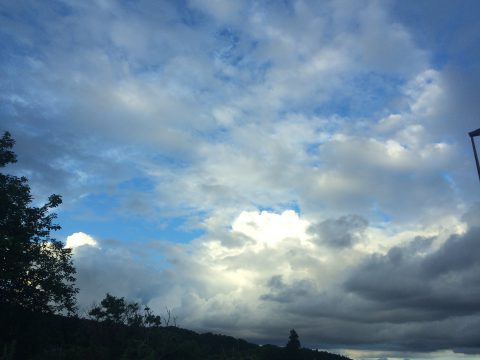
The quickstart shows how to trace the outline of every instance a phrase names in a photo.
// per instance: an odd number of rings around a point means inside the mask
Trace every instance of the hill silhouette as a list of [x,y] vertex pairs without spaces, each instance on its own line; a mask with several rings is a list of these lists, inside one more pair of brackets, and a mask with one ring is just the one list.
[[0,337],[1,360],[23,359],[56,360],[96,359],[100,360],[121,359],[136,359],[207,360],[211,359],[289,360],[349,360],[346,357],[326,352],[301,348],[295,353],[289,352],[287,347],[268,345],[262,346],[229,336],[210,333],[199,334],[193,331],[171,326],[150,327],[120,324],[108,321],[100,321],[76,317],[30,311],[3,303],[0,310],[2,315]]

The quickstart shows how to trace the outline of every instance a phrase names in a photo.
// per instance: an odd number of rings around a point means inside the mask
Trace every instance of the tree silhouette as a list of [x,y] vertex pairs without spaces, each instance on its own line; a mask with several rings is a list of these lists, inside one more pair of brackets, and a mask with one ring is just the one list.
[[140,310],[140,304],[133,302],[126,302],[123,297],[118,298],[107,293],[105,297],[101,302],[99,306],[95,306],[87,313],[90,317],[98,321],[103,321],[118,324],[122,324],[134,326],[157,327],[161,325],[161,319],[159,315],[154,315],[148,306],[144,306],[143,313]]
[[299,337],[297,333],[294,329],[291,329],[290,332],[289,339],[287,343],[285,348],[288,356],[288,359],[296,359],[299,357],[300,353],[301,343],[300,345]]
[[126,308],[126,304],[123,297],[121,298],[117,298],[107,293],[105,298],[101,302],[100,306],[95,307],[90,310],[89,315],[99,321],[106,321],[115,323],[119,324],[123,324],[125,316]]
[[[60,229],[59,225],[52,223],[57,215],[50,210],[61,204],[61,196],[52,194],[45,205],[38,207],[31,207],[32,198],[28,181],[25,177],[19,177],[0,173],[0,302],[6,305],[19,306],[25,309],[49,313],[64,310],[72,314],[75,310],[75,295],[78,290],[74,285],[74,277],[75,271],[72,262],[70,249],[65,249],[62,243],[50,237],[50,232]],[[7,164],[16,162],[16,156],[12,149],[15,143],[9,132],[5,132],[0,141],[0,168],[4,168]]]

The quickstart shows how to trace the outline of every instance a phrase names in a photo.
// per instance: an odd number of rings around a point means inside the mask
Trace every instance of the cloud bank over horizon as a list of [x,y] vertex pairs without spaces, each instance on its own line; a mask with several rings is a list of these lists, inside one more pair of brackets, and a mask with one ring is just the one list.
[[428,357],[443,351],[446,358],[480,353],[479,325],[480,264],[474,255],[480,240],[479,205],[480,191],[467,132],[479,127],[478,115],[480,27],[474,15],[480,6],[473,0],[460,3],[380,1],[273,2],[204,0],[174,1],[53,1],[46,4],[26,0],[0,4],[1,131],[9,130],[17,142],[18,163],[7,170],[28,176],[38,202],[54,191],[65,199],[58,218],[63,230],[59,235],[74,252],[81,308],[101,299],[106,292],[144,302],[159,312],[167,306],[176,312],[180,325],[203,331],[218,331],[260,342],[284,342],[288,329],[295,327],[305,345],[333,349],[358,357]]

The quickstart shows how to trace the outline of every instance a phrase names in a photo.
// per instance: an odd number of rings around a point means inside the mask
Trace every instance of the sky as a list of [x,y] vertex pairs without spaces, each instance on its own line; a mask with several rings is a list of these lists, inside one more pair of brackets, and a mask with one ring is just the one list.
[[0,131],[9,131],[15,139],[18,162],[5,170],[29,178],[36,204],[42,204],[51,193],[61,194],[64,202],[57,212],[61,229],[55,236],[72,249],[77,274],[78,302],[81,313],[108,293],[148,305],[159,314],[171,309],[181,327],[232,335],[258,343],[286,344],[290,328],[295,328],[304,346],[338,352],[357,359],[480,359],[480,262],[478,258],[480,235],[480,188],[468,132],[480,127],[480,30],[478,1],[363,1],[90,0],[4,1],[0,2]]

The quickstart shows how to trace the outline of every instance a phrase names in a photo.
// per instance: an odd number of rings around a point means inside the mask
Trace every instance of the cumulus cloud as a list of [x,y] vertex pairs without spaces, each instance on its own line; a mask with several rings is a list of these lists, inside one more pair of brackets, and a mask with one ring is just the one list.
[[74,234],[68,236],[66,242],[65,247],[68,248],[74,249],[81,246],[90,246],[97,247],[98,245],[97,241],[92,237],[89,235],[82,232],[78,232],[76,233],[72,233]]
[[[0,60],[3,85],[0,89],[2,129],[10,130],[17,141],[19,163],[11,167],[12,172],[30,177],[34,194],[42,198],[54,191],[63,195],[65,207],[59,210],[67,223],[79,222],[84,232],[68,229],[67,247],[73,248],[82,305],[87,306],[109,292],[148,303],[157,310],[174,307],[182,324],[197,329],[222,331],[258,341],[284,342],[285,328],[298,327],[304,343],[314,346],[423,351],[446,349],[465,352],[477,352],[478,308],[472,299],[478,298],[478,267],[473,254],[478,232],[476,211],[466,211],[480,194],[466,132],[477,128],[479,68],[463,55],[461,48],[477,54],[476,27],[468,6],[441,4],[467,21],[446,26],[438,8],[424,3],[414,9],[398,1],[250,2],[235,3],[220,1],[163,2],[143,0],[137,4],[109,2],[52,2],[47,5],[28,0],[0,4],[0,37],[5,55]],[[157,230],[171,217],[205,232],[185,243],[168,241],[168,235],[146,234],[140,218],[148,218],[148,226]],[[113,237],[87,235],[113,223],[121,227],[130,219],[139,227],[132,239],[108,240]],[[451,40],[456,46],[438,46],[437,37]]]
[[301,220],[297,214],[293,211],[289,210],[279,214],[271,213],[263,210],[261,213],[253,212],[242,212],[235,220],[232,225],[233,232],[242,234],[250,238],[263,245],[274,245],[283,240],[290,238],[295,238],[301,240],[305,240],[309,237],[306,234],[306,229],[308,226],[308,222]]
[[[448,235],[440,233],[429,237],[413,232],[400,243],[391,242],[387,252],[382,252],[366,247],[358,247],[348,238],[348,246],[341,242],[360,230],[364,241],[370,229],[363,219],[355,216],[323,220],[314,225],[294,212],[275,213],[265,211],[239,213],[226,233],[215,228],[220,225],[211,220],[209,231],[203,237],[188,244],[163,244],[161,253],[165,255],[167,262],[158,270],[150,257],[138,262],[138,250],[119,244],[102,244],[102,248],[83,247],[75,255],[79,279],[87,303],[104,292],[122,290],[122,294],[145,302],[160,313],[167,305],[177,313],[179,324],[201,331],[209,330],[224,331],[258,341],[282,343],[285,330],[293,326],[301,333],[304,344],[333,348],[340,344],[352,348],[381,348],[392,351],[430,351],[447,348],[462,352],[476,352],[477,340],[473,334],[478,321],[476,299],[480,290],[474,286],[479,273],[473,250],[479,237],[478,226],[472,224],[457,233]],[[318,240],[318,235],[327,232],[340,235],[341,244]],[[392,236],[387,229],[377,229],[376,236],[385,239]],[[274,231],[284,226],[290,230],[284,236]],[[469,219],[479,213],[473,208],[464,218]],[[453,328],[457,335],[449,336]]]

